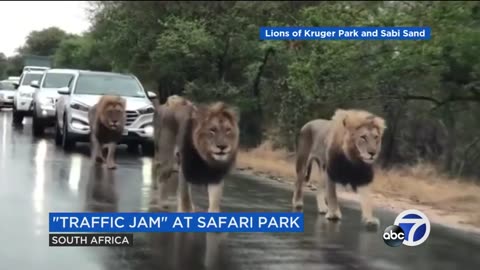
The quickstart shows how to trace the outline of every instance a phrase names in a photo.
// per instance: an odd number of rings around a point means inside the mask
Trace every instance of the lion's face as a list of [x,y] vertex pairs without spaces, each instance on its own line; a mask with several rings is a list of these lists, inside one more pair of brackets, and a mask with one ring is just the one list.
[[239,139],[239,132],[236,115],[235,113],[227,108],[222,104],[216,104],[211,106],[204,111],[197,114],[197,125],[194,132],[194,143],[201,156],[206,160],[221,164],[231,162],[235,156],[237,151]]
[[376,127],[372,126],[363,126],[358,129],[354,131],[353,136],[354,143],[356,148],[358,152],[358,156],[364,163],[369,164],[373,164],[377,159],[381,149],[381,135],[379,131]]
[[123,129],[125,122],[125,109],[123,105],[124,104],[118,103],[116,104],[112,103],[111,104],[107,104],[107,105],[104,109],[102,116],[101,114],[103,124],[107,127],[112,130],[119,130]]
[[232,150],[236,148],[237,134],[233,131],[234,127],[233,127],[231,122],[224,118],[220,117],[214,117],[211,122],[207,124],[208,134],[205,139],[208,149],[207,149],[212,158],[218,161],[226,161],[230,159],[232,152]]
[[366,111],[356,110],[346,110],[338,109],[332,119],[336,123],[343,124],[343,128],[337,128],[334,138],[342,138],[342,147],[344,152],[352,159],[356,159],[370,165],[374,163],[377,160],[382,148],[382,139],[384,131],[386,128],[384,119],[374,115]]

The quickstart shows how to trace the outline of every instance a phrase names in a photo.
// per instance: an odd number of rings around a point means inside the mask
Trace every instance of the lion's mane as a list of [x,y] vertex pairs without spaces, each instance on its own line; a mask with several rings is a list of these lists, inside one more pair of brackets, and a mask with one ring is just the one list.
[[[230,108],[223,102],[218,102],[214,104],[197,108],[192,113],[192,117],[187,120],[184,127],[183,134],[180,145],[181,167],[187,181],[193,184],[208,184],[221,182],[223,178],[231,169],[236,161],[238,149],[239,132],[238,121],[238,117],[235,111]],[[224,162],[216,162],[209,160],[208,143],[204,135],[208,130],[210,124],[213,119],[219,120],[220,125],[229,124],[232,128],[232,137],[227,139],[228,143],[231,148],[229,155],[228,161]]]
[[[119,140],[122,134],[126,121],[126,101],[122,97],[106,95],[101,97],[97,103],[97,104],[92,107],[89,112],[89,119],[91,131],[98,139],[102,143]],[[116,109],[122,111],[122,116],[118,119],[120,122],[119,126],[123,128],[112,130],[109,124],[110,116],[106,111],[110,109]]]

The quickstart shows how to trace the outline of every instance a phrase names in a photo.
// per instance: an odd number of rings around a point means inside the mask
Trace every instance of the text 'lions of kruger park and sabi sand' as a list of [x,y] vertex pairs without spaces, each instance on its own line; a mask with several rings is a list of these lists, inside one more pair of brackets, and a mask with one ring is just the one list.
[[[322,119],[313,120],[305,124],[300,130],[297,153],[296,168],[297,178],[292,200],[293,207],[298,210],[303,209],[303,183],[309,181],[313,163],[317,164],[320,174],[320,181],[316,199],[319,213],[326,214],[326,218],[330,220],[341,220],[341,213],[337,197],[336,184],[348,185],[361,196],[362,221],[369,227],[375,227],[379,225],[379,219],[373,216],[372,201],[370,191],[370,186],[374,178],[374,172],[373,165],[378,158],[381,148],[383,135],[386,128],[384,119],[367,111],[359,110],[348,110],[338,109],[330,120]],[[323,196],[326,188],[327,197]]]
[[175,159],[178,163],[177,212],[194,212],[195,208],[191,195],[191,185],[204,185],[208,186],[209,205],[208,212],[219,212],[221,199],[223,195],[223,189],[224,179],[233,167],[236,161],[240,136],[238,124],[239,118],[237,110],[222,102],[218,102],[207,105],[198,105],[189,101],[181,106],[169,104],[164,104],[157,109],[155,125],[156,133],[156,178],[157,190],[160,206],[166,209],[165,202],[167,198],[166,184],[176,166],[171,161]]
[[[116,169],[115,158],[115,151],[118,143],[121,139],[123,131],[125,127],[126,119],[126,100],[118,96],[113,96],[107,95],[101,97],[97,103],[90,109],[88,115],[91,133],[90,137],[91,143],[91,158],[97,163],[106,163],[108,169]],[[103,154],[103,148],[107,147],[107,153],[106,160]]]

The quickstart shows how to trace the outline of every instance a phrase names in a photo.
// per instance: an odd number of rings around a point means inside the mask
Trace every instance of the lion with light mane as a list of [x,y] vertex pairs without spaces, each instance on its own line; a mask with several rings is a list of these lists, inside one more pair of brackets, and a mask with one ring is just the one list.
[[[173,95],[168,97],[166,102],[162,105],[156,107],[153,118],[154,128],[154,147],[153,170],[153,175],[158,176],[161,170],[164,175],[161,177],[167,179],[174,173],[178,172],[177,164],[176,160],[172,160],[169,155],[160,155],[160,152],[164,153],[169,152],[170,146],[166,145],[167,149],[160,148],[159,141],[166,140],[170,141],[174,135],[168,130],[161,132],[162,128],[161,127],[163,121],[162,116],[164,117],[169,115],[171,116],[170,112],[182,106],[192,106],[192,103],[187,99],[183,97],[177,95]],[[176,147],[174,151],[176,158],[178,155],[178,150]],[[157,181],[153,181],[153,185],[156,190],[157,187]],[[168,107],[168,111],[166,110]],[[167,112],[166,114],[163,112]]]
[[176,95],[172,95],[167,98],[167,100],[165,104],[168,107],[174,107],[179,106],[192,105],[192,103],[187,99],[183,97]]
[[[90,108],[88,114],[90,129],[91,151],[91,158],[98,163],[102,163],[106,162],[108,169],[115,169],[116,165],[114,159],[115,151],[118,143],[121,139],[123,131],[125,127],[126,119],[126,100],[118,96],[110,96],[102,96],[94,106]],[[107,154],[106,161],[103,153],[103,148],[107,147]]]
[[[379,226],[379,220],[373,214],[370,190],[370,186],[374,178],[373,164],[378,158],[381,149],[383,133],[386,127],[384,119],[366,111],[360,110],[346,110],[338,109],[331,120],[317,119],[306,123],[300,130],[297,153],[296,168],[297,179],[292,200],[293,207],[299,210],[303,209],[303,183],[309,181],[313,163],[317,163],[320,173],[320,185],[316,196],[318,212],[325,215],[328,220],[335,220],[342,219],[336,191],[336,184],[350,185],[354,192],[358,192],[361,197],[362,220],[366,226]],[[324,194],[324,183],[327,191],[326,201]]]
[[177,212],[194,212],[195,208],[191,195],[191,185],[208,185],[209,212],[220,212],[220,202],[223,195],[223,185],[225,177],[233,167],[236,161],[239,139],[238,116],[235,110],[222,102],[206,105],[198,106],[185,99],[179,104],[172,104],[168,102],[156,109],[155,131],[156,149],[155,161],[157,166],[155,179],[157,190],[157,194],[161,207],[166,208],[167,190],[166,183],[172,175],[177,175],[178,180],[177,193]]

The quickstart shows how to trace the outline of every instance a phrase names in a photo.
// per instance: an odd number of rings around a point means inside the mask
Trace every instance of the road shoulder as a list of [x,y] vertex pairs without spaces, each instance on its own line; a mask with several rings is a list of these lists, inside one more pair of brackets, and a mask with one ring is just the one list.
[[[407,209],[417,209],[425,213],[431,222],[449,229],[459,230],[465,233],[471,233],[480,235],[480,228],[469,224],[464,224],[462,216],[444,212],[429,206],[414,204],[404,199],[387,198],[380,194],[374,194],[375,209],[387,211],[397,214]],[[248,168],[238,167],[232,174],[250,178],[252,179],[267,184],[271,184],[283,189],[293,190],[293,181],[278,177],[273,176]],[[338,190],[338,195],[340,200],[360,210],[358,195],[346,190]],[[306,194],[314,195],[316,190],[315,186],[311,185],[304,188]]]

